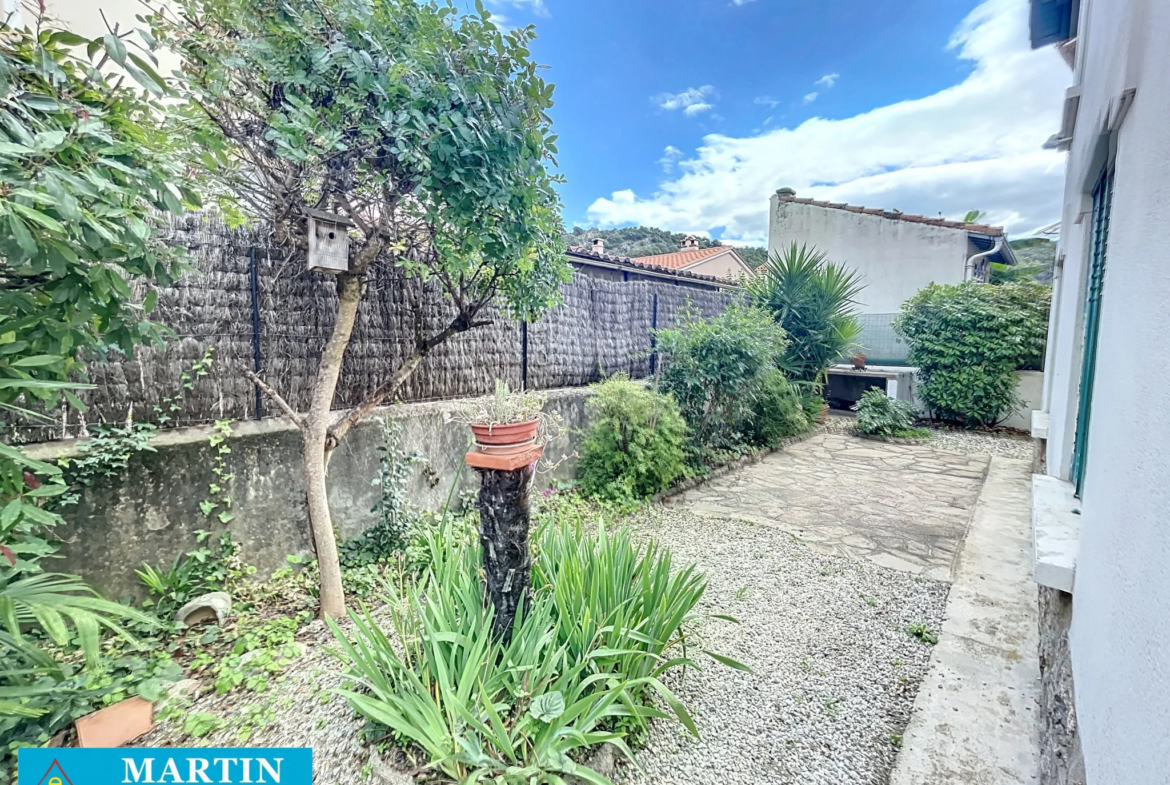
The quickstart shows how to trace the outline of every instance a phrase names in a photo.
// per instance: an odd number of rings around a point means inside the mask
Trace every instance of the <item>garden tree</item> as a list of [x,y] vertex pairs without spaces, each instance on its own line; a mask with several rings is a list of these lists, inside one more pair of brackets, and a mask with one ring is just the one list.
[[[180,251],[164,249],[154,238],[158,216],[197,203],[160,127],[161,105],[146,95],[164,96],[167,84],[155,71],[151,55],[118,31],[89,41],[34,15],[31,28],[17,29],[0,23],[0,403],[0,413],[17,421],[40,418],[65,395],[73,406],[83,408],[74,393],[85,374],[85,363],[114,351],[130,354],[137,344],[158,341],[162,329],[146,320],[156,295],[139,302],[132,291],[169,283],[182,270]],[[37,744],[68,725],[77,706],[85,705],[90,687],[41,643],[49,640],[67,652],[76,638],[88,664],[98,659],[100,628],[120,630],[115,618],[151,623],[144,614],[100,598],[77,577],[43,572],[41,560],[56,549],[49,530],[60,522],[51,505],[67,489],[59,466],[30,459],[16,447],[0,442],[0,662],[0,780],[8,780],[9,752],[18,745]],[[61,708],[57,686],[73,681],[65,690],[72,705]]]
[[[428,353],[454,335],[489,323],[484,309],[497,300],[516,318],[531,319],[553,302],[569,271],[561,256],[559,202],[548,167],[556,150],[549,117],[553,88],[541,78],[528,50],[535,29],[498,30],[479,2],[476,13],[460,16],[454,8],[413,0],[179,0],[156,9],[149,18],[153,38],[181,55],[189,138],[197,142],[197,162],[209,169],[209,188],[243,214],[272,224],[279,243],[306,249],[306,218],[311,210],[329,211],[351,222],[348,270],[335,276],[338,301],[335,325],[323,348],[308,412],[298,414],[269,384],[256,380],[303,432],[303,469],[311,525],[321,572],[321,612],[334,618],[345,612],[337,549],[326,496],[326,466],[331,453],[361,417],[392,396]],[[396,267],[410,282],[435,282],[454,306],[449,322],[428,332],[416,297],[412,352],[372,394],[344,416],[331,422],[330,412],[342,362],[371,269],[377,263]]]
[[788,344],[779,366],[795,381],[824,384],[827,367],[856,346],[862,330],[854,307],[864,286],[858,273],[840,264],[828,261],[825,253],[808,246],[793,244],[781,254],[774,254],[760,271],[745,284],[756,305],[769,310],[787,334]]
[[[141,303],[131,294],[131,281],[170,284],[182,269],[181,252],[154,241],[158,213],[181,212],[182,202],[197,203],[161,127],[162,106],[145,95],[125,74],[130,74],[155,96],[163,95],[167,85],[152,67],[149,52],[136,53],[129,37],[113,33],[91,41],[66,31],[48,29],[36,18],[36,29],[0,28],[0,294],[0,406],[13,405],[21,395],[26,403],[54,406],[62,393],[61,382],[83,376],[85,360],[104,357],[112,349],[129,355],[137,343],[160,341],[162,328],[143,317],[152,310],[157,295],[150,291]],[[63,392],[77,407],[81,403],[67,390]]]

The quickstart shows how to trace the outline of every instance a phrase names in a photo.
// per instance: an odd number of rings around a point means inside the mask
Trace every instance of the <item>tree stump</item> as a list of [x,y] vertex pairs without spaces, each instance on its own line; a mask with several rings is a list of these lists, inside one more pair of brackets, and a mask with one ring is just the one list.
[[485,577],[485,594],[494,607],[493,634],[498,640],[509,641],[517,612],[521,612],[529,594],[532,562],[529,547],[529,495],[536,461],[542,452],[542,448],[534,448],[512,455],[491,455],[479,452],[467,453],[467,463],[478,471],[482,481],[477,505],[481,517],[480,531]]

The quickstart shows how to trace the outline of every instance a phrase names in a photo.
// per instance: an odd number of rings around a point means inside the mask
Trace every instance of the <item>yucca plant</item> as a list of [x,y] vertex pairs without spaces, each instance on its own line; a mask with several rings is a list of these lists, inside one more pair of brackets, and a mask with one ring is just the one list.
[[[644,726],[649,719],[674,717],[697,737],[697,730],[685,707],[659,679],[669,668],[697,665],[686,657],[666,658],[661,653],[682,640],[680,631],[706,585],[692,568],[671,577],[669,555],[656,549],[643,553],[631,545],[627,534],[585,536],[579,528],[563,525],[546,533],[532,594],[506,643],[492,637],[492,608],[483,602],[478,543],[447,536],[443,525],[426,536],[432,562],[420,588],[406,582],[387,584],[385,600],[393,635],[386,635],[371,612],[351,613],[355,631],[351,639],[330,621],[356,688],[339,691],[359,714],[384,726],[425,753],[431,767],[460,782],[564,783],[569,775],[588,783],[607,784],[609,779],[573,760],[573,752],[610,741],[632,759],[622,732],[613,730],[622,720]],[[672,713],[667,715],[642,697],[648,692],[658,695]],[[589,544],[574,548],[573,538],[582,538]]]
[[771,255],[768,261],[746,285],[755,305],[770,310],[774,319],[783,326],[789,341],[781,362],[781,367],[791,379],[823,385],[828,367],[858,345],[861,331],[855,308],[864,285],[859,274],[843,265],[827,260],[826,254],[806,245],[794,243],[782,253]]

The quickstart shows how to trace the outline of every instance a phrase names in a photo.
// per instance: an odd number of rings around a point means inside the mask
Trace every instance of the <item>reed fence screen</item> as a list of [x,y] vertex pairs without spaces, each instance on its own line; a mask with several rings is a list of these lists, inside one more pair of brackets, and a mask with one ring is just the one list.
[[[91,363],[87,372],[96,388],[81,395],[88,408],[84,414],[63,407],[56,414],[56,425],[19,425],[23,438],[36,441],[77,435],[87,423],[157,420],[157,408],[170,398],[180,403],[170,425],[204,424],[221,418],[243,419],[280,414],[271,401],[263,400],[241,370],[255,368],[297,411],[306,411],[320,353],[333,325],[337,303],[331,276],[307,272],[303,255],[276,246],[264,231],[230,228],[214,217],[194,215],[174,220],[163,233],[163,241],[188,248],[194,270],[172,286],[160,288],[153,318],[174,332],[163,348],[140,347],[133,357]],[[653,329],[677,325],[689,315],[714,316],[736,299],[736,294],[664,283],[602,280],[578,273],[562,290],[562,303],[536,322],[524,325],[492,308],[486,315],[493,323],[456,336],[434,350],[406,382],[396,399],[406,402],[477,396],[491,392],[498,378],[515,388],[541,389],[585,385],[622,370],[639,379],[651,373]],[[346,356],[333,405],[340,410],[358,404],[411,353],[415,297],[421,303],[427,332],[442,328],[454,312],[436,287],[405,279],[389,265],[373,269]],[[180,396],[181,377],[210,345],[215,348],[213,370]]]

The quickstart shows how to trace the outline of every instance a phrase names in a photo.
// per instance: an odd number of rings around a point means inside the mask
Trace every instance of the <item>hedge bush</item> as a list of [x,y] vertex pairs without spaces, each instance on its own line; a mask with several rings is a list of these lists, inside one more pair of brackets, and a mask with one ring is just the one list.
[[594,386],[595,393],[586,404],[594,421],[581,447],[578,474],[582,490],[587,495],[620,501],[644,498],[669,487],[684,472],[684,448],[686,441],[686,424],[675,401],[619,374]]
[[657,331],[658,344],[665,363],[661,378],[662,390],[673,395],[688,426],[693,456],[701,460],[712,450],[736,448],[746,440],[740,428],[753,416],[756,399],[766,377],[777,367],[787,345],[786,334],[766,310],[734,304],[716,318],[691,320],[678,328]]
[[878,436],[896,436],[908,433],[914,427],[915,411],[912,404],[889,397],[884,390],[873,388],[866,391],[853,409],[857,412],[856,425],[857,430],[864,434]]
[[919,369],[919,395],[936,418],[970,427],[995,425],[1011,413],[1020,403],[1016,394],[1016,369],[1039,368],[1044,356],[1051,288],[1029,281],[995,286],[970,282],[956,285],[929,285],[904,304],[902,315],[895,320],[894,328],[910,345],[909,362]]
[[770,447],[782,439],[802,433],[808,429],[809,425],[801,400],[782,371],[775,369],[765,375],[756,396],[754,410],[748,421],[741,426],[740,430],[753,446]]

